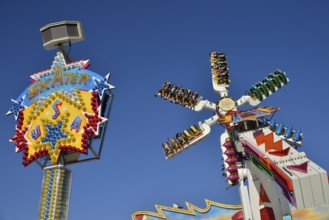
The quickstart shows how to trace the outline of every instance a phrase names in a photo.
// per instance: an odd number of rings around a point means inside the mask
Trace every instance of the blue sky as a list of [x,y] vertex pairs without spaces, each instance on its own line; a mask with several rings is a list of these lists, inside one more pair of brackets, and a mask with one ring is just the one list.
[[209,137],[171,161],[165,159],[161,146],[163,141],[190,126],[211,116],[211,111],[195,112],[153,97],[164,81],[170,81],[199,92],[203,97],[214,102],[218,99],[211,86],[209,52],[220,51],[227,53],[231,81],[230,95],[237,99],[254,84],[278,68],[286,72],[290,80],[289,84],[261,104],[281,108],[275,116],[277,121],[303,130],[304,136],[302,150],[307,156],[325,169],[329,171],[327,138],[328,110],[329,28],[329,3],[325,1],[277,1],[273,2],[255,1],[198,1],[194,0],[166,1],[161,0],[83,1],[16,1],[0,0],[1,48],[2,85],[0,89],[2,96],[1,113],[0,167],[2,175],[0,186],[0,220],[17,220],[36,219],[41,188],[43,172],[35,163],[26,168],[21,165],[21,154],[16,155],[14,145],[8,141],[14,133],[15,118],[4,116],[11,106],[10,99],[18,97],[29,84],[29,76],[35,72],[49,68],[57,51],[44,51],[39,29],[49,23],[65,20],[80,20],[84,26],[86,40],[72,46],[71,55],[74,60],[86,58],[91,60],[90,70],[103,75],[111,71],[110,83],[116,86],[114,101],[101,160],[69,167],[74,172],[69,219],[105,219],[131,219],[131,213],[138,210],[154,210],[154,204],[170,205],[174,202],[182,205],[186,201],[204,208],[204,198],[224,203],[239,203],[238,188],[225,189],[226,183],[221,174],[221,151],[219,145],[219,136],[223,130],[220,126],[214,127]]

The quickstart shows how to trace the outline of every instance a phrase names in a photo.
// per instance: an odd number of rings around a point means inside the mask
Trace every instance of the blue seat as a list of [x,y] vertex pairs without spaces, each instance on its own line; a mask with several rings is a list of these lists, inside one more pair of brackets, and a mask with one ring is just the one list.
[[284,127],[283,123],[280,123],[277,128],[276,130],[276,134],[279,135],[281,135],[283,132],[283,127]]

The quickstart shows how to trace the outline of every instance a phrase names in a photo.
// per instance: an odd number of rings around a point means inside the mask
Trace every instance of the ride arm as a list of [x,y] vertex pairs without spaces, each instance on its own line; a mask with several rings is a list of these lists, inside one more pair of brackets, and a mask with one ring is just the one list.
[[236,102],[238,107],[242,106],[248,103],[252,106],[256,106],[257,105],[271,95],[288,83],[289,81],[285,73],[280,70],[277,70],[273,73],[269,74],[266,78],[261,81],[259,81],[254,85],[253,85],[249,91],[238,100]]
[[227,66],[227,60],[226,55],[225,53],[217,52],[214,52],[210,53],[210,59],[212,74],[212,80],[213,88],[216,92],[220,94],[221,97],[224,97],[228,95],[228,90],[230,82],[229,78],[229,74]]
[[162,98],[162,99],[170,101],[172,103],[178,104],[188,108],[195,111],[200,111],[204,109],[205,108],[214,111],[216,110],[216,105],[213,103],[207,100],[201,100],[204,98],[201,96],[199,96],[198,92],[196,92],[186,89],[185,90],[183,86],[178,86],[169,82],[167,82],[163,84],[161,89],[154,95]]
[[199,122],[197,126],[195,125],[191,125],[189,129],[187,129],[180,133],[177,133],[175,137],[171,138],[170,139],[169,137],[167,142],[163,142],[162,146],[165,153],[166,159],[169,159],[175,156],[203,139],[209,135],[211,130],[211,126],[212,126],[218,123],[218,117],[219,116],[215,115],[214,116],[208,119],[203,123]]
[[216,111],[216,104],[211,102],[207,100],[200,100],[195,107],[191,108],[192,110],[196,111],[200,111],[204,109],[204,108],[209,110]]

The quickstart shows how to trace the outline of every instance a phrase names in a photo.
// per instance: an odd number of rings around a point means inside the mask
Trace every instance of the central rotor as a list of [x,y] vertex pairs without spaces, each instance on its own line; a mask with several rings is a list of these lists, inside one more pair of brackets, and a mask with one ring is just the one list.
[[219,99],[217,103],[216,104],[216,112],[219,117],[221,117],[225,116],[226,113],[233,110],[236,110],[237,108],[235,101],[233,98],[229,97],[224,97],[220,99]]

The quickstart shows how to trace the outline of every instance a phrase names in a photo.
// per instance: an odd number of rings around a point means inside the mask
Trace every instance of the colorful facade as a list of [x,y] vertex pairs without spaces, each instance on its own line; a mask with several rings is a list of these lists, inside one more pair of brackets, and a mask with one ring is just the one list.
[[66,63],[62,53],[58,52],[50,69],[38,72],[31,76],[32,83],[16,100],[12,100],[13,105],[7,114],[14,114],[17,123],[14,136],[11,140],[16,144],[16,152],[23,152],[23,165],[27,166],[35,161],[44,165],[48,160],[51,165],[74,163],[78,161],[81,154],[88,154],[93,140],[103,135],[106,127],[106,123],[109,111],[109,105],[110,89],[115,88],[108,83],[109,73],[105,78],[87,69],[90,65],[89,60],[82,60],[71,63]]

